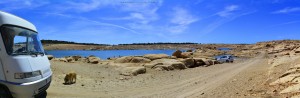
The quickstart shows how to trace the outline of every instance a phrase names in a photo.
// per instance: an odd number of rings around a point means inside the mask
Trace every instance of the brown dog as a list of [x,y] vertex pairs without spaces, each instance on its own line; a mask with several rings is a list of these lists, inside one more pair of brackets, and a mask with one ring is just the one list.
[[63,84],[71,84],[76,83],[76,73],[72,72],[67,74],[66,75],[64,79],[65,83]]

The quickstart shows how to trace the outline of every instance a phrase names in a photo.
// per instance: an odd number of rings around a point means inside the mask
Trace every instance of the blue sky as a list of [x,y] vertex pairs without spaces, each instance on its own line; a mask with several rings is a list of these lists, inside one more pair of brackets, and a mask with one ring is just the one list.
[[253,43],[261,41],[288,39],[300,39],[300,0],[55,0],[0,0],[0,10],[14,14],[23,18],[35,24],[39,31],[41,39],[61,40],[92,43],[112,44],[133,43],[156,42],[184,42],[207,43]]

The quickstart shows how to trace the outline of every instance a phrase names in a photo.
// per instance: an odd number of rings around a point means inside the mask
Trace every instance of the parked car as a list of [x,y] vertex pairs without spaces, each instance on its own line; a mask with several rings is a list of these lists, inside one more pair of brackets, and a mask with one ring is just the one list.
[[216,60],[221,63],[226,63],[224,62],[228,63],[231,62],[229,63],[233,63],[234,59],[235,58],[231,55],[223,55],[218,57],[217,56]]

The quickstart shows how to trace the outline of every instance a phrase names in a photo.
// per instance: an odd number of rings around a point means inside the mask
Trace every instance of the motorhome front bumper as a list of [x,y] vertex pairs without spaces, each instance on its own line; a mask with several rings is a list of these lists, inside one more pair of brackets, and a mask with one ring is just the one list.
[[9,89],[11,93],[14,98],[30,98],[40,95],[40,94],[45,92],[48,88],[49,87],[51,82],[51,77],[52,77],[51,75],[47,77],[40,80],[35,81],[26,83],[17,83],[5,82],[5,83]]

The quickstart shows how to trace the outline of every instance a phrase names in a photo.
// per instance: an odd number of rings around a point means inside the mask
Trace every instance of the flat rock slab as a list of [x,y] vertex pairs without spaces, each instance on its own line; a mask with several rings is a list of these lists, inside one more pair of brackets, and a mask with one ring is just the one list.
[[146,68],[144,67],[124,67],[119,69],[121,75],[128,76],[137,76],[135,75],[146,73]]

